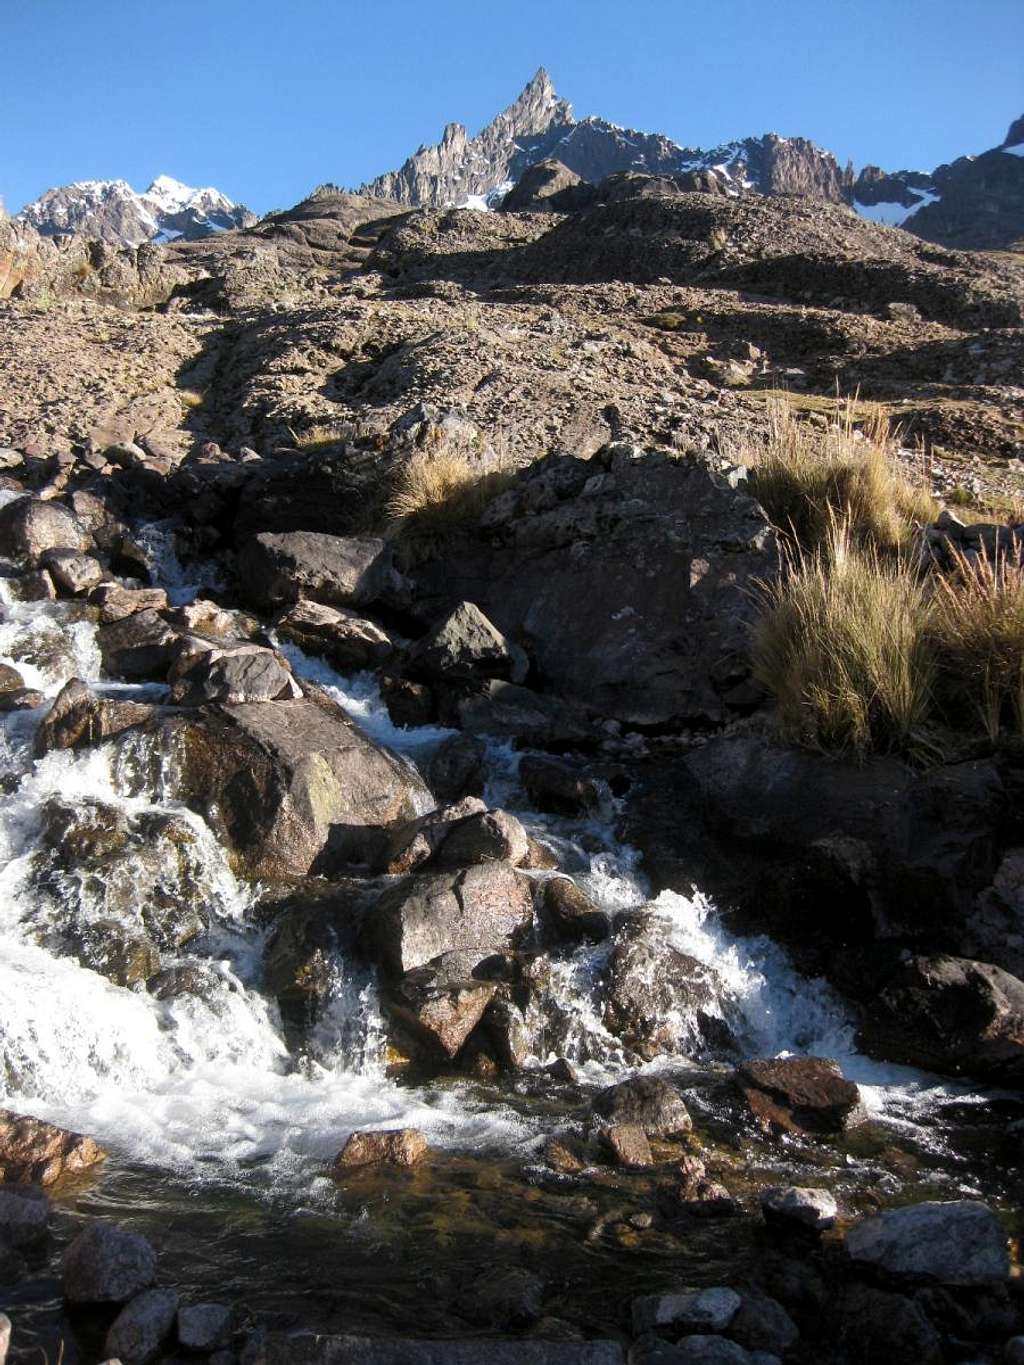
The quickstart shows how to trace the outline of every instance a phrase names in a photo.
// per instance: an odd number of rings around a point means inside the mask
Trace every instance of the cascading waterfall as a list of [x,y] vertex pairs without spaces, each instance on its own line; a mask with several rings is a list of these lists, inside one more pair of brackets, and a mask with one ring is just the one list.
[[[250,914],[259,889],[237,881],[212,833],[197,815],[162,799],[160,788],[139,795],[112,746],[32,757],[36,715],[26,711],[5,717],[0,739],[10,794],[0,814],[0,1095],[9,1107],[91,1133],[137,1162],[257,1186],[308,1185],[312,1169],[334,1154],[353,1127],[403,1124],[422,1128],[436,1145],[514,1149],[540,1140],[541,1128],[509,1107],[479,1099],[468,1084],[416,1089],[384,1078],[384,1027],[372,975],[339,955],[332,967],[333,986],[300,1059],[289,1053],[276,1004],[260,991],[261,955],[266,933]],[[109,889],[53,871],[40,890],[41,829],[53,801],[110,808],[129,822],[171,818],[188,826],[191,878],[201,889],[204,930],[164,955],[162,967],[201,971],[202,990],[165,996],[114,984],[56,944],[72,922],[94,922],[111,914]],[[813,1052],[839,1056],[848,1073],[868,1084],[871,1105],[907,1122],[929,1096],[928,1084],[907,1072],[874,1066],[856,1055],[851,1023],[825,984],[799,978],[780,949],[765,939],[740,940],[728,934],[709,902],[665,892],[652,903],[673,946],[714,970],[724,987],[719,1007],[749,1053]],[[635,852],[614,842],[609,811],[585,821],[555,820],[527,809],[517,779],[518,756],[505,744],[490,745],[488,802],[513,808],[534,835],[557,848],[564,866],[603,909],[612,914],[649,903]],[[71,675],[123,696],[155,698],[162,689],[103,683],[93,627],[68,604],[5,601],[0,629],[0,656],[51,697]],[[584,1080],[602,1082],[637,1064],[605,1026],[596,996],[606,945],[564,952],[552,966],[550,993],[561,1022],[559,1051],[582,1062]],[[416,762],[451,733],[442,729],[401,730],[392,723],[370,676],[342,679],[325,663],[284,645],[295,672],[324,686],[372,737]],[[155,572],[179,602],[189,601],[210,576],[182,571],[166,526],[141,532]],[[180,891],[181,856],[167,852],[168,864],[142,873],[127,901],[144,902],[156,879],[165,893]],[[691,1019],[666,1020],[683,1053],[692,1036]]]

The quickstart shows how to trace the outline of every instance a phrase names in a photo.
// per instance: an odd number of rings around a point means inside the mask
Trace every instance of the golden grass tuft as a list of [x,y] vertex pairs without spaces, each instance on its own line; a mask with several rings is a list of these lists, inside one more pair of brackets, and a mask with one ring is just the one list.
[[940,700],[947,722],[963,730],[979,724],[987,738],[994,743],[1003,731],[1024,738],[1024,574],[1019,547],[1013,556],[1001,553],[972,560],[955,550],[953,573],[938,577],[933,597],[929,631],[938,663]]
[[508,469],[487,470],[464,454],[455,451],[418,455],[403,466],[397,476],[387,504],[387,513],[402,535],[442,538],[477,522],[487,505],[510,484],[511,473]]
[[852,544],[870,546],[883,555],[905,550],[916,526],[934,520],[938,510],[927,489],[906,477],[895,464],[887,418],[877,409],[860,432],[855,425],[855,404],[849,402],[840,418],[825,431],[798,421],[785,402],[770,402],[768,439],[763,447],[744,451],[740,458],[751,466],[750,487],[776,528],[800,551],[814,553],[826,545],[837,522],[843,525]]
[[827,542],[813,551],[799,551],[784,578],[761,587],[762,611],[754,630],[752,654],[755,675],[776,699],[781,729],[793,741],[814,747],[858,751],[913,751],[930,714],[934,666],[924,627],[929,611],[920,579],[899,556],[882,556],[874,546],[856,543],[849,525],[833,522]]

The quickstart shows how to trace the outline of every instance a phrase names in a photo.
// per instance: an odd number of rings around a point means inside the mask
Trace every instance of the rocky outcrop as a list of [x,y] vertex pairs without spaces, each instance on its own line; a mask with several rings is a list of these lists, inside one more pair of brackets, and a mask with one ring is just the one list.
[[525,649],[551,689],[608,717],[647,726],[721,721],[751,699],[745,652],[746,626],[754,607],[746,589],[755,577],[771,577],[778,563],[774,535],[755,501],[698,464],[690,465],[628,446],[616,446],[587,462],[552,459],[539,462],[488,508],[482,529],[461,546],[457,558],[420,565],[416,572],[417,610],[461,599],[477,604],[504,635]]

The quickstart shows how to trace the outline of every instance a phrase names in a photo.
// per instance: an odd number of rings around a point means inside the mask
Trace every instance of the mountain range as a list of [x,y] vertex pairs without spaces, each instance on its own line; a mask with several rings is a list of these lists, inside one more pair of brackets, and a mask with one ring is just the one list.
[[123,180],[83,181],[50,190],[22,210],[16,217],[46,236],[76,234],[111,243],[132,246],[148,242],[164,243],[181,238],[192,241],[231,228],[252,226],[258,217],[214,188],[193,188],[162,174],[141,194]]
[[[384,173],[359,188],[362,195],[421,208],[463,207],[486,209],[501,207],[515,184],[532,171],[534,194],[509,201],[507,208],[579,206],[579,200],[554,199],[557,190],[596,184],[610,176],[640,174],[672,180],[674,189],[710,189],[732,195],[796,196],[853,207],[864,218],[905,229],[926,240],[959,248],[1000,249],[1024,242],[1024,117],[1015,120],[1001,144],[977,155],[962,156],[931,171],[842,167],[830,152],[801,137],[783,137],[773,133],[731,141],[709,150],[683,146],[664,135],[624,128],[595,116],[577,120],[570,104],[558,95],[547,72],[541,67],[517,98],[473,138],[460,123],[448,123],[437,145],[422,146],[397,169]],[[74,233],[121,245],[203,238],[221,230],[254,225],[256,216],[214,188],[194,189],[162,174],[141,194],[123,180],[81,182],[50,190],[16,217],[48,237]],[[543,167],[544,190],[538,194],[537,168]]]

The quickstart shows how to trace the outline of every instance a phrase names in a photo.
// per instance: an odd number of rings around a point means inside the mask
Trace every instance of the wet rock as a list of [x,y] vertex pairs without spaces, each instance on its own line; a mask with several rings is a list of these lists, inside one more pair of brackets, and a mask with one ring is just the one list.
[[891,1059],[934,1070],[981,1076],[1011,1084],[1024,1083],[1024,982],[991,964],[958,957],[913,957],[899,964],[866,1011],[859,1035],[867,1048]]
[[426,770],[427,784],[441,801],[456,801],[467,795],[479,796],[483,792],[485,780],[484,764],[487,745],[481,740],[471,736],[458,735],[445,740],[432,755]]
[[0,556],[33,567],[38,567],[46,551],[57,550],[86,551],[90,545],[90,538],[73,513],[56,501],[27,497],[14,499],[0,507]]
[[525,1269],[513,1267],[486,1276],[475,1288],[465,1306],[466,1313],[473,1321],[502,1330],[511,1330],[527,1326],[540,1318],[543,1307],[544,1283],[538,1276]]
[[381,1166],[410,1167],[415,1165],[427,1154],[428,1144],[423,1135],[416,1129],[399,1129],[395,1130],[355,1132],[351,1135],[335,1161],[335,1170],[369,1166]]
[[629,1168],[648,1167],[654,1165],[654,1161],[647,1135],[639,1124],[631,1123],[618,1123],[607,1126],[600,1134],[602,1142],[609,1152],[614,1164]]
[[781,1357],[797,1343],[800,1334],[796,1325],[782,1306],[775,1300],[759,1292],[746,1290],[742,1294],[741,1306],[727,1327],[729,1337],[749,1351],[764,1351]]
[[732,1033],[721,1013],[730,1006],[725,987],[714,970],[690,955],[678,951],[669,941],[669,926],[657,916],[640,914],[623,917],[617,924],[614,946],[603,973],[603,1019],[607,1028],[647,1060],[664,1052],[698,1053],[710,1045],[719,1053],[732,1047]]
[[280,533],[262,532],[247,541],[239,554],[238,572],[239,588],[256,608],[271,608],[306,598],[329,605],[358,606],[375,601],[390,583],[393,571],[391,547],[382,539],[371,537],[343,537],[308,531],[293,531]]
[[520,760],[519,778],[533,805],[541,810],[572,817],[592,813],[600,808],[601,800],[601,788],[597,781],[588,775],[577,765],[552,758],[529,755]]
[[170,1336],[178,1309],[178,1293],[167,1289],[152,1289],[139,1294],[131,1300],[114,1321],[107,1334],[104,1349],[111,1358],[119,1359],[125,1365],[142,1365],[154,1359]]
[[789,1314],[803,1331],[812,1332],[816,1330],[833,1297],[833,1291],[825,1282],[818,1270],[803,1257],[783,1256],[773,1251],[759,1259],[758,1280],[764,1291],[783,1304]]
[[692,1217],[703,1219],[729,1218],[739,1212],[739,1205],[725,1186],[707,1177],[686,1180],[679,1194],[679,1206],[681,1210]]
[[926,1202],[886,1211],[857,1224],[846,1236],[846,1250],[853,1263],[896,1277],[931,1279],[947,1285],[980,1285],[1004,1282],[1010,1273],[1006,1234],[998,1217],[983,1202],[962,1200],[946,1202]]
[[95,557],[78,553],[72,550],[52,550],[43,555],[43,565],[49,573],[58,589],[63,595],[76,597],[85,595],[102,581],[104,574],[102,566]]
[[655,1076],[640,1075],[611,1086],[598,1094],[593,1101],[593,1109],[596,1114],[612,1123],[636,1124],[650,1137],[672,1138],[686,1135],[692,1128],[692,1120],[679,1092],[665,1080]]
[[554,1170],[564,1174],[574,1174],[584,1169],[586,1162],[580,1144],[573,1138],[551,1137],[546,1140],[544,1148],[544,1160]]
[[864,1121],[865,1115],[857,1086],[843,1077],[838,1063],[832,1059],[812,1057],[754,1060],[746,1062],[736,1071],[737,1081],[756,1120],[765,1128],[787,1132],[820,1133],[840,1133]]
[[240,871],[253,878],[276,878],[377,860],[388,826],[413,817],[431,798],[413,768],[369,739],[338,705],[314,689],[303,700],[221,705],[167,719],[162,736],[168,753],[166,791],[205,815],[229,847]]
[[[386,1006],[389,1014],[412,1030],[413,1034],[451,1059],[457,1056],[494,997],[497,987],[496,983],[462,978],[456,964],[449,965],[442,956],[436,968],[425,967],[408,974],[387,993]],[[455,953],[446,956],[458,959],[463,955]]]
[[62,1264],[64,1295],[71,1303],[124,1303],[151,1286],[156,1276],[156,1256],[150,1243],[143,1236],[94,1220],[73,1240],[64,1253]]
[[71,803],[52,797],[42,807],[40,841],[43,847],[54,850],[59,865],[69,869],[101,862],[125,850],[130,836],[129,818],[122,809],[94,800]]
[[945,1358],[939,1333],[918,1304],[907,1297],[861,1284],[853,1284],[848,1287],[843,1297],[837,1323],[840,1349],[849,1365],[873,1365],[883,1360],[894,1365],[939,1365]]
[[35,570],[29,572],[18,574],[5,580],[9,587],[14,600],[25,602],[52,601],[56,600],[56,589],[52,578],[46,570]]
[[358,901],[354,895],[344,894],[340,897],[332,896],[327,906],[318,898],[306,904],[300,896],[295,902],[286,902],[275,918],[265,945],[263,959],[263,989],[275,998],[284,1013],[305,1015],[328,996],[337,977],[337,954],[341,942],[339,920],[346,917],[346,912],[356,913]]
[[162,611],[168,607],[167,593],[161,588],[129,589],[118,583],[104,583],[93,589],[89,596],[89,602],[99,607],[101,625],[107,625],[144,611]]
[[532,919],[532,896],[528,879],[507,864],[495,863],[471,867],[463,871],[419,874],[408,877],[384,895],[368,920],[363,934],[378,960],[396,977],[456,949],[500,949],[509,947]]
[[179,705],[194,706],[215,702],[237,705],[253,702],[296,699],[301,693],[289,670],[272,650],[246,644],[227,651],[212,649],[202,652],[183,667],[172,669],[171,701]]
[[0,663],[0,695],[24,689],[25,684],[22,676],[16,669],[9,665]]
[[505,810],[489,810],[469,815],[453,824],[434,855],[433,864],[439,868],[457,868],[499,862],[517,866],[526,861],[529,849],[528,837],[520,821]]
[[183,1306],[177,1310],[177,1337],[180,1346],[186,1350],[209,1353],[226,1344],[231,1336],[233,1311],[230,1306],[210,1302]]
[[19,711],[36,709],[45,704],[47,698],[43,692],[28,688],[22,688],[0,693],[0,713],[9,713]]
[[415,728],[429,725],[437,719],[437,705],[432,689],[428,686],[410,679],[385,673],[380,676],[381,695],[393,723],[402,728]]
[[65,1175],[72,1175],[88,1169],[106,1159],[106,1152],[91,1138],[56,1127],[37,1119],[19,1116],[7,1110],[0,1110],[0,1179],[10,1182],[49,1185]]
[[520,684],[528,672],[528,663],[524,652],[500,632],[473,602],[463,601],[451,609],[412,650],[409,659],[410,667],[427,677],[447,681],[498,678]]
[[650,1295],[634,1299],[632,1306],[632,1323],[634,1336],[650,1331],[670,1327],[681,1331],[718,1333],[726,1331],[740,1308],[742,1301],[739,1294],[727,1286],[702,1289],[683,1289],[675,1292]]
[[468,688],[454,689],[442,698],[441,715],[444,722],[460,728],[468,734],[513,739],[522,746],[541,747],[595,743],[599,736],[591,714],[575,703],[502,680],[491,679]]
[[451,805],[441,807],[395,828],[391,834],[380,864],[380,870],[389,875],[399,875],[416,870],[432,859],[457,822],[472,814],[481,814],[487,810],[484,802],[477,798],[469,797]]
[[102,626],[97,630],[97,639],[106,673],[115,677],[163,680],[174,657],[180,635],[157,611],[151,609],[138,612]]
[[818,1233],[834,1225],[838,1210],[835,1199],[827,1190],[790,1186],[786,1187],[778,1186],[762,1190],[760,1197],[760,1206],[767,1227],[783,1234],[796,1230]]
[[547,880],[543,885],[542,900],[544,912],[558,936],[570,942],[598,942],[608,937],[611,928],[608,917],[569,877],[559,876]]
[[35,744],[36,755],[41,756],[54,749],[76,748],[97,743],[144,724],[156,714],[156,708],[145,704],[96,697],[81,679],[71,679],[57,696],[37,729]]
[[50,1208],[48,1198],[43,1190],[33,1185],[0,1186],[0,1246],[15,1249],[33,1246],[45,1241],[48,1232]]
[[344,672],[374,669],[386,663],[395,652],[395,645],[390,635],[379,625],[349,610],[312,601],[299,600],[278,621],[276,629],[281,637],[294,643],[308,653],[328,659],[334,667]]
[[620,1343],[609,1341],[572,1342],[562,1339],[547,1341],[532,1339],[506,1340],[389,1340],[305,1334],[272,1333],[252,1342],[243,1355],[243,1365],[626,1365],[626,1355]]

